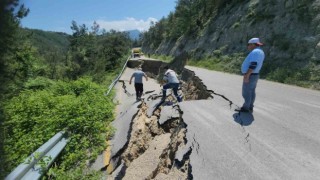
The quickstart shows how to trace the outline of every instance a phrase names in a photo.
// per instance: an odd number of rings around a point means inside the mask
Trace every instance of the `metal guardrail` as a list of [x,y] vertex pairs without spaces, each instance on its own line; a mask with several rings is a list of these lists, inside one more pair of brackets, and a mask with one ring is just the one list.
[[131,56],[129,56],[124,65],[120,73],[110,85],[108,88],[108,90],[106,94],[104,95],[108,96],[113,87],[114,87],[120,78],[123,72],[127,65],[127,62],[130,60]]
[[[22,163],[11,172],[5,179],[6,180],[15,180],[19,179],[26,180],[35,180],[40,179],[44,172],[48,169],[64,148],[67,144],[68,140],[65,135],[66,135],[64,131],[61,131],[54,136],[39,148]],[[39,164],[40,161],[46,162],[43,164]]]

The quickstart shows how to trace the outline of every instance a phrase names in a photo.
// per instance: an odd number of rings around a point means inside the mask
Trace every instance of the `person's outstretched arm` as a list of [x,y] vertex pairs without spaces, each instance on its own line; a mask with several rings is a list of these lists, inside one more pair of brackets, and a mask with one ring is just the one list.
[[148,78],[146,74],[144,74],[144,76],[146,80],[147,82],[148,80]]
[[132,80],[134,76],[135,75],[132,75],[129,81],[129,84],[131,84]]

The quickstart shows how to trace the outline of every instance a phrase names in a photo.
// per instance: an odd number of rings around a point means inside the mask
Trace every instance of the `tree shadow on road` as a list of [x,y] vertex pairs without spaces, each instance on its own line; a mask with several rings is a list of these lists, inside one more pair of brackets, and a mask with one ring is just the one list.
[[238,123],[242,126],[247,126],[251,125],[254,120],[254,118],[252,114],[253,113],[242,112],[238,112],[240,113],[234,113],[233,115],[234,121]]

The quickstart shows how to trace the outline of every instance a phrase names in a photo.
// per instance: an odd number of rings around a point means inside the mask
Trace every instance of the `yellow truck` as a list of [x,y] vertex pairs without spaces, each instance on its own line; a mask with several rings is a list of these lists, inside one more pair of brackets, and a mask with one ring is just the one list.
[[133,48],[132,51],[132,57],[134,58],[138,57],[139,58],[142,54],[141,48]]

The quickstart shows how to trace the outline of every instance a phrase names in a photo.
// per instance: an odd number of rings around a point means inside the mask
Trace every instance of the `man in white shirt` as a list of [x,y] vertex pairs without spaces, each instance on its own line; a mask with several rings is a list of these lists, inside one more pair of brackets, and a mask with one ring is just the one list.
[[168,66],[165,66],[164,69],[166,71],[163,78],[167,83],[163,86],[163,92],[162,101],[165,101],[166,95],[166,90],[170,88],[172,88],[175,96],[176,96],[178,102],[181,102],[182,100],[182,99],[178,94],[177,92],[179,88],[179,81],[175,72],[176,71],[170,70]]
[[135,85],[134,83],[136,94],[136,99],[137,101],[141,100],[141,97],[143,93],[143,82],[142,77],[145,77],[146,81],[148,81],[148,78],[144,72],[143,72],[141,67],[138,67],[138,68],[132,75],[129,81],[129,84],[131,84],[133,77],[134,79]]

